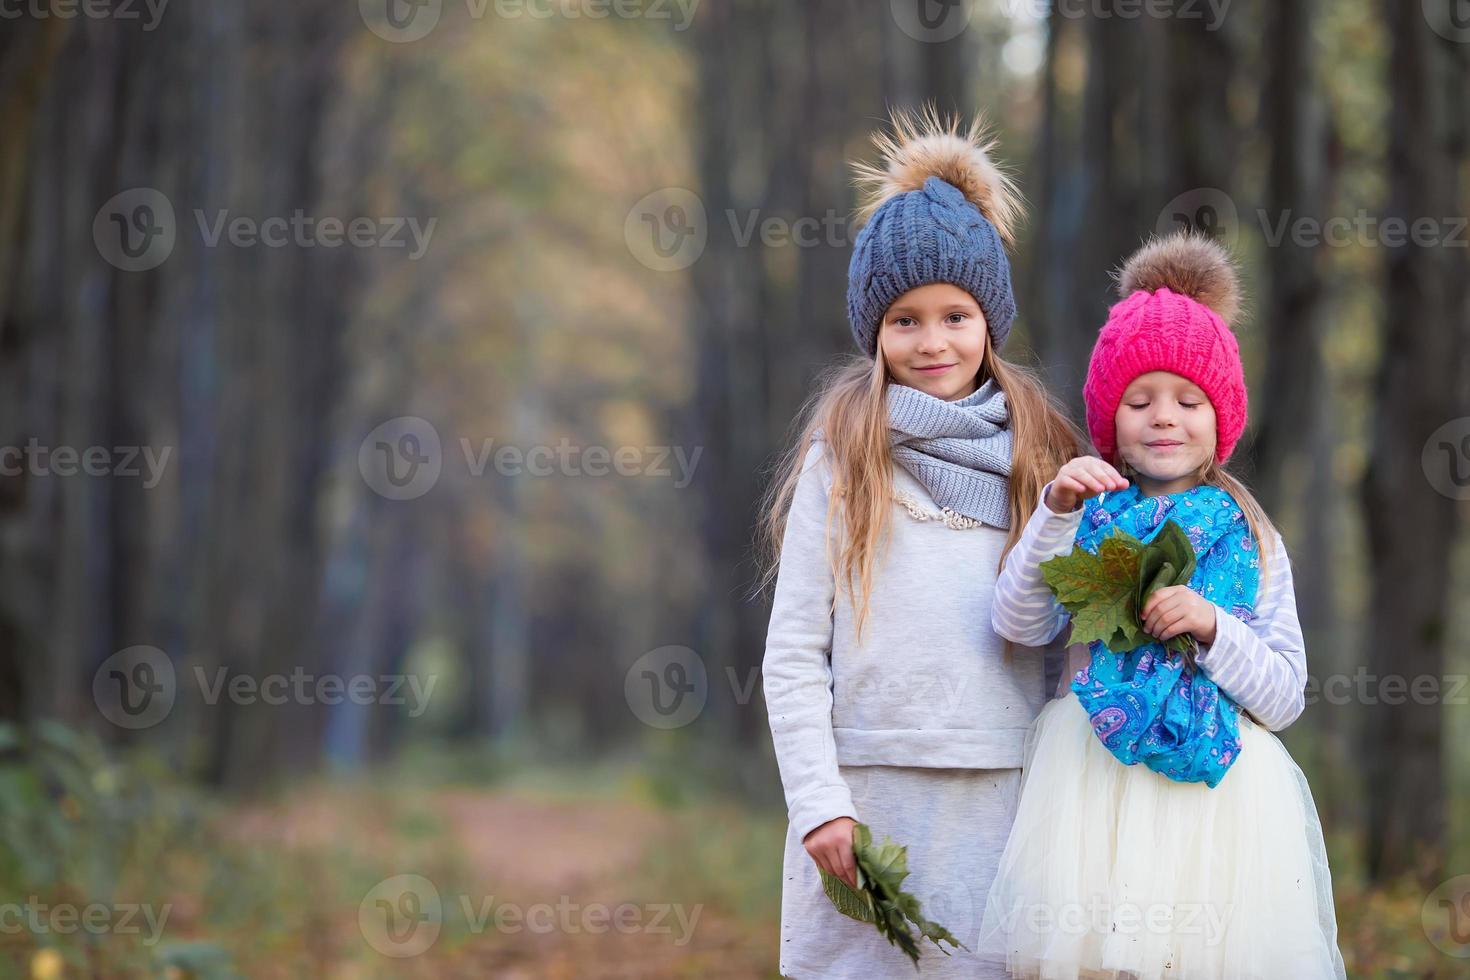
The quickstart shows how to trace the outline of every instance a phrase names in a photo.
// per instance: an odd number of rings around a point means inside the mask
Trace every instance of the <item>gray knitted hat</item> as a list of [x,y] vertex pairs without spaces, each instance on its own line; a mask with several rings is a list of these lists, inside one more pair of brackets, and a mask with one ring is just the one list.
[[874,355],[879,326],[886,310],[904,292],[929,283],[949,282],[971,293],[984,313],[995,348],[1003,346],[1016,313],[1006,247],[1014,244],[1014,231],[1022,216],[1022,199],[1010,178],[989,157],[995,141],[988,139],[979,118],[962,134],[955,119],[943,123],[932,109],[917,117],[900,111],[893,115],[893,134],[879,132],[873,140],[885,159],[883,167],[857,165],[858,181],[865,189],[858,217],[868,219],[856,240],[849,267],[848,314],[855,341],[866,354]]

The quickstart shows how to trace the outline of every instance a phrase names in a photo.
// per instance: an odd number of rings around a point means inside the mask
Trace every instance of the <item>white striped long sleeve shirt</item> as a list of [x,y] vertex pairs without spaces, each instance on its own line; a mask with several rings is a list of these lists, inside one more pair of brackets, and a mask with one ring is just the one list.
[[[1254,617],[1249,624],[1216,605],[1216,636],[1213,644],[1201,644],[1197,664],[1217,685],[1268,730],[1282,730],[1302,714],[1307,673],[1304,646],[1295,601],[1290,562],[1280,535],[1276,534],[1268,560],[1268,578],[1254,605]],[[1040,647],[1049,643],[1068,625],[1070,613],[1054,598],[1039,569],[1042,561],[1071,552],[1083,512],[1082,506],[1069,513],[1055,513],[1045,504],[1049,483],[999,576],[992,608],[992,626],[999,635],[1023,646]],[[1085,661],[1085,648],[1077,644],[1070,648],[1069,672],[1062,678],[1063,690],[1070,681],[1071,673]]]

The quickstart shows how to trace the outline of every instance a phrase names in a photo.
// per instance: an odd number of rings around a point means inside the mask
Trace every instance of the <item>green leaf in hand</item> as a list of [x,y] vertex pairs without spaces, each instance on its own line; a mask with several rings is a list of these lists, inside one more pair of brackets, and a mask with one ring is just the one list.
[[881,934],[911,959],[917,969],[920,949],[909,923],[917,927],[920,935],[931,940],[943,953],[948,954],[941,942],[967,949],[943,926],[924,917],[916,897],[902,890],[903,880],[908,876],[906,848],[886,839],[882,845],[873,845],[870,827],[858,822],[854,829],[854,851],[858,889],[852,889],[839,878],[819,868],[824,890],[839,912],[859,921],[873,923]]
[[857,890],[853,889],[842,879],[819,867],[819,871],[824,891],[840,913],[856,920],[864,922],[875,922],[875,912],[871,894],[865,887],[865,878],[860,866],[856,870]]
[[1119,528],[1101,541],[1095,554],[1079,548],[1041,563],[1043,577],[1059,601],[1072,615],[1072,643],[1089,644],[1100,639],[1114,652],[1128,652],[1144,642],[1139,613],[1137,581],[1145,545]]
[[[1159,533],[1144,549],[1140,564],[1138,609],[1141,613],[1149,597],[1160,588],[1187,585],[1192,577],[1196,566],[1196,558],[1192,544],[1187,535],[1178,524],[1171,520],[1166,521]],[[1196,646],[1190,634],[1180,634],[1165,642],[1166,649],[1191,655]]]

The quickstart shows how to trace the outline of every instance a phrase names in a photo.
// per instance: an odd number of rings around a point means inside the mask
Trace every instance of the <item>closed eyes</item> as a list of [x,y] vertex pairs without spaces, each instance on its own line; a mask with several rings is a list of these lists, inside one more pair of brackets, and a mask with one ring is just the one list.
[[[1202,402],[1180,402],[1178,403],[1182,408],[1193,409],[1201,406]],[[1139,410],[1149,407],[1150,402],[1142,403],[1129,403],[1128,407],[1132,409]]]

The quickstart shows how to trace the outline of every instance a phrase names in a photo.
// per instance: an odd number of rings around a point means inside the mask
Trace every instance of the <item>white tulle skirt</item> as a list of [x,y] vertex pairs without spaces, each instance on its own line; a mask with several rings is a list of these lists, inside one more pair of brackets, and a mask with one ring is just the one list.
[[1320,823],[1305,777],[1275,735],[1241,716],[1241,754],[1216,788],[1173,781],[1140,765],[1124,766],[1101,744],[1074,694],[1046,705],[1029,733],[1018,812],[987,901],[981,932],[981,948],[1004,958],[1013,976],[1063,980],[1090,978],[1153,980],[1311,980],[1346,977],[1337,942],[1330,874]]

